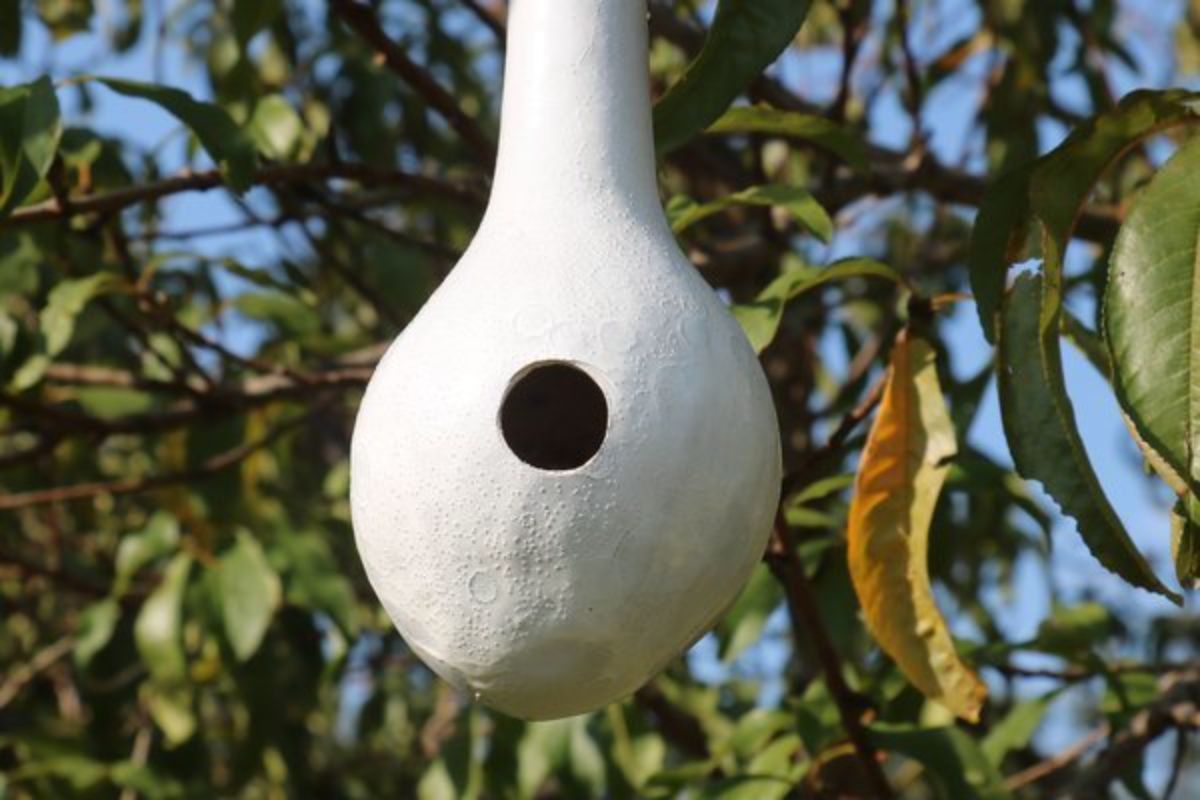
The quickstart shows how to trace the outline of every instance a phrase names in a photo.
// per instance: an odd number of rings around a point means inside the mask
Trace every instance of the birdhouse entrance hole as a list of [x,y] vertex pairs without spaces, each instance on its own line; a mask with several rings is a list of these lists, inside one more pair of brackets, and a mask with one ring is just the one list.
[[514,454],[527,464],[544,470],[563,471],[583,466],[600,448],[607,432],[608,406],[604,393],[594,379],[579,367],[563,362],[545,362],[526,368],[514,377],[503,400],[499,420],[504,439]]

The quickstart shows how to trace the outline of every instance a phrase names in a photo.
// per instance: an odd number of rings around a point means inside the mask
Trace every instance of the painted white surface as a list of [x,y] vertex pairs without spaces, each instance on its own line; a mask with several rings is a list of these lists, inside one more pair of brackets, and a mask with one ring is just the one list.
[[[648,93],[645,0],[516,0],[511,9],[499,159],[492,199],[476,237],[456,268],[382,359],[363,400],[352,443],[352,511],[357,544],[373,587],[408,644],[438,674],[498,710],[533,720],[583,713],[631,693],[707,630],[734,598],[763,552],[779,494],[780,458],[777,422],[765,376],[737,324],[676,246],[657,198]],[[598,381],[609,404],[608,432],[599,452],[579,469],[549,473],[525,464],[508,449],[497,423],[500,404],[512,377],[531,364],[549,359],[579,363]]]

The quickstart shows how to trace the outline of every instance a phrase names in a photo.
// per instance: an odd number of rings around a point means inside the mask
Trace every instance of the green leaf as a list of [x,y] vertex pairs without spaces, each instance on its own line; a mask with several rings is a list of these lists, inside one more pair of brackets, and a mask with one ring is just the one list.
[[96,78],[100,83],[121,94],[151,101],[169,113],[192,131],[204,149],[220,168],[231,188],[242,193],[252,185],[257,162],[255,140],[237,125],[225,110],[215,104],[197,100],[182,90],[173,87],[113,78]]
[[279,17],[283,8],[283,0],[234,0],[231,14],[234,31],[239,44],[243,47],[258,33],[274,23]]
[[800,187],[781,185],[761,185],[751,187],[710,202],[699,204],[685,200],[681,203],[673,202],[667,206],[668,217],[673,231],[677,234],[703,219],[737,205],[766,206],[776,206],[787,210],[797,222],[827,244],[833,236],[833,222],[825,210],[808,191]]
[[115,575],[113,593],[119,595],[126,591],[133,576],[142,568],[173,552],[179,542],[179,526],[175,517],[168,512],[160,510],[154,513],[143,530],[122,537],[115,556]]
[[118,277],[109,273],[96,273],[87,277],[62,281],[55,285],[48,297],[46,306],[40,314],[40,326],[44,338],[46,354],[51,358],[62,352],[71,341],[77,317],[90,301],[99,296],[116,290],[124,284]]
[[764,106],[739,106],[728,110],[707,128],[706,134],[746,134],[753,133],[797,139],[813,143],[837,155],[857,170],[864,171],[868,169],[867,151],[861,136],[851,129],[818,115],[782,110]]
[[968,262],[970,282],[982,328],[988,341],[994,344],[996,340],[997,319],[1004,291],[1006,273],[1010,265],[1018,260],[1025,243],[1029,222],[1029,183],[1033,164],[1005,173],[995,181],[981,203],[973,228],[969,245]]
[[[998,365],[999,387],[1003,422],[1016,467],[1025,478],[1040,481],[1048,493],[1077,524],[1081,537],[1101,564],[1134,585],[1156,592],[1178,603],[1181,599],[1161,583],[1133,542],[1104,493],[1088,459],[1074,422],[1074,415],[1066,393],[1059,350],[1057,325],[1051,328],[1041,326],[1046,301],[1043,278],[1026,274],[1018,279],[1002,306]],[[1053,339],[1054,347],[1048,347],[1046,339]]]
[[982,752],[993,766],[999,769],[1009,753],[1027,746],[1041,724],[1050,706],[1059,694],[1055,691],[1042,696],[1034,697],[1016,704],[1007,715],[993,726],[981,743]]
[[876,747],[902,754],[918,762],[923,766],[938,796],[944,800],[997,800],[1010,797],[997,770],[973,739],[962,730],[950,727],[936,728],[920,728],[906,725],[877,723],[870,728],[869,737]]
[[37,13],[57,41],[77,33],[89,31],[94,9],[92,0],[37,0]]
[[300,337],[318,332],[320,328],[320,320],[314,309],[295,297],[281,292],[250,292],[238,296],[234,302],[234,307],[245,316],[269,322],[275,325],[283,332]]
[[759,564],[744,588],[721,622],[720,629],[722,645],[719,656],[726,662],[734,660],[747,648],[760,638],[770,613],[781,603],[782,596],[779,584],[773,577],[765,564]]
[[166,683],[181,682],[186,679],[186,658],[183,647],[182,636],[183,617],[182,612],[183,598],[192,564],[191,557],[184,552],[172,559],[164,571],[161,583],[144,601],[134,625],[134,633],[136,646],[153,679]]
[[1190,589],[1200,588],[1200,502],[1190,495],[1177,503],[1171,514],[1171,550],[1177,578],[1184,587]]
[[[1039,233],[1050,292],[1056,297],[1061,291],[1062,262],[1079,210],[1106,169],[1130,147],[1146,137],[1171,126],[1200,120],[1200,94],[1178,90],[1159,91],[1137,91],[1126,96],[1117,107],[1077,128],[1058,148],[1032,163],[1001,176],[985,198],[973,229],[969,260],[971,282],[985,336],[994,343],[997,329],[995,315],[1000,307],[1007,268],[1019,258],[1028,230]],[[1053,321],[1057,324],[1057,304],[1046,310],[1055,312]]]
[[355,601],[352,587],[338,566],[333,553],[324,538],[311,532],[285,537],[272,551],[273,561],[277,555],[284,563],[281,569],[285,578],[285,596],[289,603],[325,613],[350,637],[356,632]]
[[0,0],[0,57],[11,57],[17,55],[20,51],[22,35],[21,0]]
[[[1117,108],[1076,129],[1061,146],[1035,163],[1028,176],[1027,216],[1008,214],[993,236],[996,241],[1011,241],[1013,232],[1027,223],[1039,232],[1043,259],[1043,278],[1036,286],[1026,283],[1022,301],[1001,303],[1000,396],[1006,434],[1020,474],[1029,479],[1039,480],[1065,513],[1074,518],[1087,545],[1101,563],[1131,583],[1182,602],[1159,581],[1135,546],[1109,503],[1089,461],[1077,428],[1062,371],[1060,340],[1063,328],[1064,260],[1078,213],[1106,169],[1125,151],[1145,137],[1168,126],[1200,120],[1200,94],[1174,90],[1162,92],[1135,92],[1124,98]],[[1008,264],[1011,253],[991,254],[1000,265]],[[980,298],[981,313],[995,298]],[[987,330],[991,319],[986,312],[982,319]],[[992,274],[988,281],[1003,280]]]
[[1114,246],[1104,301],[1105,334],[1112,358],[1114,385],[1118,399],[1142,442],[1148,446],[1170,473],[1163,476],[1179,494],[1200,488],[1200,179],[1200,138],[1194,138],[1170,159],[1132,206]]
[[281,597],[281,586],[279,578],[268,562],[257,540],[245,532],[239,532],[233,547],[223,554],[219,560],[217,570],[221,616],[226,636],[238,661],[246,661],[256,652],[273,618]]
[[150,674],[150,681],[144,688],[144,696],[151,715],[166,737],[169,744],[176,745],[190,738],[196,727],[196,719],[192,707],[191,690],[187,674],[187,660],[183,642],[183,599],[192,565],[191,556],[181,552],[166,566],[160,586],[145,600],[134,625],[134,638],[139,653]]
[[1100,603],[1084,602],[1076,605],[1056,607],[1048,618],[1039,625],[1035,641],[1036,646],[1045,651],[1063,654],[1075,654],[1089,651],[1099,644],[1108,640],[1115,631],[1115,621],[1110,611]]
[[120,615],[120,605],[114,597],[108,597],[90,606],[81,614],[73,656],[76,665],[81,668],[86,668],[91,661],[110,641]]
[[284,160],[294,157],[304,132],[304,122],[289,102],[281,94],[269,94],[259,99],[251,115],[248,128],[256,143],[260,152],[271,158]]
[[62,135],[62,125],[57,97],[50,79],[44,76],[33,82],[8,88],[0,88],[0,218],[5,215],[24,200],[46,176],[57,152]]
[[721,115],[735,98],[787,48],[799,30],[809,10],[812,0],[720,0],[711,29],[701,51],[678,81],[654,107],[654,121],[656,144],[660,154],[671,151],[708,126]]
[[786,272],[762,290],[753,302],[734,306],[731,311],[743,328],[756,352],[761,353],[774,339],[787,302],[801,294],[831,281],[855,278],[875,277],[902,283],[902,279],[893,269],[879,262],[863,258],[852,258],[836,262],[822,269],[808,267]]

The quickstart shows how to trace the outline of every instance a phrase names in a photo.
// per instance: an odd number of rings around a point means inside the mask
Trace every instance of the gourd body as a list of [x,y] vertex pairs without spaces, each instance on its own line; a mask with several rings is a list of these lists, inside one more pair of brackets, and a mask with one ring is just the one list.
[[[511,10],[499,158],[492,197],[477,235],[456,267],[386,354],[367,388],[352,443],[351,496],[355,538],[372,586],[407,643],[437,673],[496,709],[531,720],[586,712],[634,691],[707,630],[734,598],[762,553],[779,497],[780,460],[777,424],[766,379],[739,326],[673,241],[657,198],[647,90],[645,0],[515,0]],[[603,441],[583,464],[549,469],[526,463],[506,438],[501,409],[521,377],[546,364],[565,364],[584,373],[604,395]]]

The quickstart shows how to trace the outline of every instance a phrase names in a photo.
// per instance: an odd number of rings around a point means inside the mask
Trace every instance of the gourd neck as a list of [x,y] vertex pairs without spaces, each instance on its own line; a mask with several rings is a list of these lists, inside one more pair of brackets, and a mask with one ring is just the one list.
[[663,216],[657,193],[648,80],[646,0],[514,0],[510,9],[498,158],[489,212],[497,214],[528,214],[555,208],[555,218],[565,213],[563,206],[604,214],[621,207],[633,214]]

